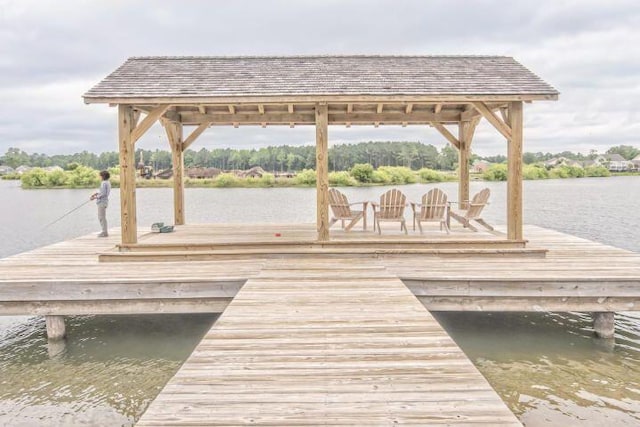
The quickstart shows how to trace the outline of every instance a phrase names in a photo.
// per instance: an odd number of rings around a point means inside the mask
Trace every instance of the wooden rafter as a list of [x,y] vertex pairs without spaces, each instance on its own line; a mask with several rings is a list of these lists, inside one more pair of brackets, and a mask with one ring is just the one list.
[[207,112],[206,106],[201,105],[197,107],[199,108],[198,109],[201,114],[206,114]]
[[435,104],[434,108],[434,112],[435,114],[439,114],[441,112],[442,108],[442,104],[438,103],[439,104]]
[[[215,125],[236,123],[245,124],[259,124],[265,122],[271,124],[287,124],[291,122],[302,125],[314,123],[315,117],[313,112],[297,112],[292,114],[284,112],[266,112],[263,116],[257,112],[249,113],[237,113],[233,115],[222,113],[209,113],[204,115],[194,111],[187,111],[179,113],[180,121],[186,125],[192,125],[207,122]],[[370,124],[374,122],[385,123],[399,123],[406,122],[410,124],[422,124],[432,122],[454,123],[460,121],[460,112],[448,111],[436,114],[426,111],[414,111],[410,114],[389,111],[379,114],[375,112],[358,112],[354,113],[334,112],[329,112],[329,123],[341,123],[349,122],[353,124]]]
[[502,118],[505,123],[509,123],[508,111],[508,107],[500,107],[500,111],[501,115]]
[[483,102],[473,102],[473,106],[479,111],[481,115],[489,121],[507,140],[511,140],[511,129],[505,122],[498,118],[488,106]]
[[288,104],[288,110],[289,114],[293,114],[294,112],[294,104]]
[[184,141],[182,145],[182,151],[186,150],[200,135],[211,125],[208,123],[202,123],[193,131],[191,133]]
[[457,148],[460,149],[460,141],[442,124],[438,122],[431,122],[431,125],[436,129],[451,143]]
[[131,143],[134,144],[167,110],[171,105],[162,105],[155,108],[147,114],[147,115],[135,128],[131,133]]
[[410,114],[412,112],[414,103],[408,103],[406,106],[405,110],[405,114]]
[[353,111],[353,104],[349,103],[347,105],[347,113],[352,113]]
[[235,106],[233,105],[228,105],[228,109],[230,114],[235,114],[236,112]]
[[377,108],[377,113],[380,114],[383,112],[384,104],[382,103],[378,103]]
[[258,107],[259,114],[264,114],[265,112],[264,106],[263,104],[259,104]]

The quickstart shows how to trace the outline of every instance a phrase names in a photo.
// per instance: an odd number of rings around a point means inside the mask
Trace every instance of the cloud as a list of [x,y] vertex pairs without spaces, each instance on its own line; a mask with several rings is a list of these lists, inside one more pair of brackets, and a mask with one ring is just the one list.
[[[83,105],[81,95],[130,56],[161,55],[382,54],[481,54],[513,56],[561,91],[560,101],[534,103],[525,107],[525,151],[587,151],[621,144],[638,145],[639,119],[635,101],[640,94],[640,56],[632,54],[640,43],[640,5],[637,1],[559,0],[509,3],[485,0],[391,1],[247,1],[222,2],[192,1],[187,4],[171,1],[64,1],[0,0],[0,154],[10,147],[52,154],[80,151],[111,151],[117,149],[115,109],[102,105]],[[270,145],[314,143],[313,127],[233,128],[211,128],[194,146],[222,146],[255,147]],[[444,144],[442,137],[427,127],[354,127],[330,127],[331,143],[399,139]],[[476,153],[484,155],[506,153],[505,141],[490,125],[483,123],[478,129],[473,148]],[[140,142],[141,146],[167,148],[162,131],[157,125]]]

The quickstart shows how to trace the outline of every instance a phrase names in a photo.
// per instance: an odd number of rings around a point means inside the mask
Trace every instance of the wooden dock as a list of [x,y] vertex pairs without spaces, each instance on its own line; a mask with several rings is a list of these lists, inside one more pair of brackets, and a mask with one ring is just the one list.
[[350,259],[336,260],[317,259],[294,262],[275,261],[266,266],[258,276],[249,280],[179,371],[171,380],[139,421],[138,426],[255,425],[281,426],[296,425],[350,425],[367,426],[400,424],[457,426],[464,425],[519,426],[519,422],[473,365],[435,320],[395,275],[389,273],[380,262],[374,260]]
[[[183,226],[167,235],[141,233],[139,246],[117,249],[118,238],[97,239],[94,235],[70,240],[0,260],[0,315],[47,315],[224,312],[185,365],[143,417],[139,425],[187,425],[244,424],[285,425],[319,424],[386,425],[397,423],[467,425],[517,425],[517,421],[427,310],[520,311],[632,311],[640,309],[640,254],[537,227],[526,226],[527,246],[491,246],[502,237],[454,229],[451,236],[433,232],[406,237],[392,231],[382,237],[362,232],[337,237],[335,244],[309,245],[308,236],[313,234],[313,226],[279,226],[278,231],[251,224],[238,226],[234,236],[232,226]],[[99,262],[104,257],[123,258],[126,262]]]

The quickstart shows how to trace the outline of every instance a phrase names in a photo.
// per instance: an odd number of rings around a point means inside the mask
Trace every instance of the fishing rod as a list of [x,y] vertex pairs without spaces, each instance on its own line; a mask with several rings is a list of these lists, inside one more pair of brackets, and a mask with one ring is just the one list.
[[69,211],[63,215],[52,222],[43,227],[43,229],[45,229],[56,223],[72,213],[79,209],[93,200],[94,199],[89,199],[73,209]]

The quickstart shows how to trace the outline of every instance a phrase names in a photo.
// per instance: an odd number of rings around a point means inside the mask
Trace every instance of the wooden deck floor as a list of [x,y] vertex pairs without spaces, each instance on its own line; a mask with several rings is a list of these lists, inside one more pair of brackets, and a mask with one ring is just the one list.
[[471,425],[514,426],[521,425],[486,381],[441,327],[395,275],[389,273],[379,261],[356,259],[330,260],[317,259],[300,261],[272,261],[255,277],[249,280],[183,366],[148,409],[139,422],[139,426],[254,425],[284,426],[289,425],[346,425],[369,426],[403,424],[426,425]]

